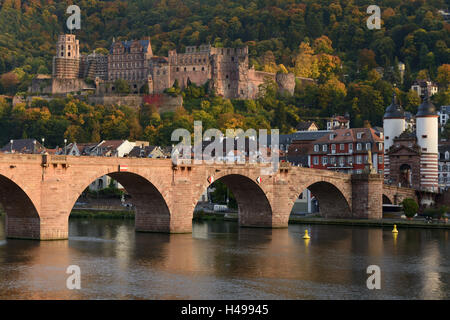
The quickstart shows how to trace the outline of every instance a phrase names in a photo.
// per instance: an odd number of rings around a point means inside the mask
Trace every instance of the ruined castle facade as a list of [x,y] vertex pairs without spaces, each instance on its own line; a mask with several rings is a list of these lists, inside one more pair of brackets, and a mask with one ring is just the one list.
[[[245,99],[252,99],[256,97],[259,91],[259,86],[269,79],[276,82],[280,90],[289,94],[294,94],[296,79],[293,74],[277,74],[258,71],[249,67],[248,47],[236,48],[216,48],[209,45],[193,46],[186,47],[185,53],[179,53],[175,50],[169,51],[167,58],[153,55],[150,40],[118,41],[113,42],[108,55],[95,54],[87,55],[79,55],[79,42],[73,34],[60,35],[57,44],[56,56],[53,58],[52,93],[64,93],[91,89],[95,89],[98,94],[113,94],[117,92],[114,84],[117,79],[127,80],[131,93],[137,94],[142,93],[154,94],[163,93],[165,89],[172,87],[177,80],[181,88],[185,87],[189,81],[198,85],[203,85],[208,82],[210,87],[217,94],[226,98]],[[313,81],[310,79],[300,79],[304,81]]]

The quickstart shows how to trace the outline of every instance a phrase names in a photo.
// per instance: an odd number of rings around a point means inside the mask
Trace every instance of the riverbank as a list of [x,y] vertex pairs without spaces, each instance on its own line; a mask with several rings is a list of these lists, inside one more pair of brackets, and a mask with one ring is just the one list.
[[[425,221],[415,220],[395,219],[389,218],[378,220],[356,219],[336,219],[324,218],[316,216],[305,217],[291,216],[289,220],[289,224],[310,224],[333,225],[377,227],[392,227],[396,225],[401,228],[422,228],[445,229],[450,229],[450,223],[445,223],[440,221],[436,221],[431,223],[426,223]],[[228,214],[222,219],[225,221],[237,221],[238,219],[237,214]]]
[[135,219],[135,214],[133,210],[105,210],[83,209],[78,209],[74,208],[70,214],[70,218],[78,219],[78,218],[109,219]]

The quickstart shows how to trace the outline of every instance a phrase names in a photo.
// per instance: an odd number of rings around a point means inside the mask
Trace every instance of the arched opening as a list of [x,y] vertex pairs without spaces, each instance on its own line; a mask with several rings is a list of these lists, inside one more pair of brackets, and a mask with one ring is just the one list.
[[40,235],[40,217],[34,204],[25,192],[14,182],[8,178],[0,174],[0,202],[3,208],[5,215],[5,226],[6,236],[9,238],[20,238],[39,239]]
[[[94,215],[97,207],[102,207],[103,203],[112,203],[112,210],[129,210],[134,211],[135,225],[136,231],[145,232],[170,232],[170,211],[163,196],[157,188],[147,179],[137,174],[129,172],[114,172],[107,175],[108,179],[104,176],[99,177],[88,185],[84,187],[81,196],[74,200],[71,207],[73,212],[78,209],[88,208]],[[105,181],[101,184],[108,186],[100,190],[94,188],[99,185],[98,181]],[[89,199],[88,193],[94,193],[96,197]],[[107,198],[104,202],[102,198]]]
[[351,217],[351,208],[347,200],[341,191],[335,186],[328,182],[320,181],[312,184],[302,191],[295,201],[291,211],[291,216],[294,214],[299,212],[298,207],[302,202],[303,212],[305,214],[318,214],[323,217]]
[[400,167],[400,186],[405,187],[411,187],[412,175],[412,170],[410,165],[408,164],[402,164]]
[[383,205],[388,204],[388,205],[392,205],[393,204],[391,200],[384,194],[382,196]]
[[237,217],[240,227],[272,227],[272,209],[268,200],[264,192],[256,182],[245,176],[237,174],[231,174],[220,178],[208,186],[203,194],[199,198],[194,212],[213,215],[224,215]]

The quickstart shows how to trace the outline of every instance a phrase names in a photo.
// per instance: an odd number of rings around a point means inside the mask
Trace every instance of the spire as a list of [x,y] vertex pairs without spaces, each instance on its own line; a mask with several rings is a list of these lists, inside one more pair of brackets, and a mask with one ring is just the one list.
[[422,104],[418,107],[418,112],[416,115],[417,117],[426,116],[432,116],[436,115],[436,110],[435,106],[431,103],[428,88],[428,84],[427,86],[424,90],[424,96]]
[[403,110],[401,106],[397,104],[397,97],[395,91],[393,93],[392,100],[392,104],[387,107],[386,112],[384,115],[384,118],[405,118],[404,110]]

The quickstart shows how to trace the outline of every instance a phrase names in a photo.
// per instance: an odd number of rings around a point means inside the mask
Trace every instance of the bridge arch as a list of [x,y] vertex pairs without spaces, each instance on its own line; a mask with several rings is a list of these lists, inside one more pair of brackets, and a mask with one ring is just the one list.
[[[224,183],[235,196],[238,207],[238,221],[240,226],[245,227],[272,227],[272,207],[270,202],[261,186],[256,182],[257,176],[254,178],[242,173],[225,173],[216,178],[215,182],[219,181]],[[211,184],[209,183],[204,183],[195,194],[195,203],[197,203],[201,195]]]
[[92,182],[105,175],[109,176],[113,179],[120,183],[131,197],[131,202],[135,209],[135,225],[136,231],[147,232],[170,232],[171,217],[169,207],[163,194],[157,186],[157,183],[150,181],[150,178],[136,172],[128,171],[114,171],[110,172],[98,172],[79,182],[78,185],[70,199],[68,212],[70,213],[78,198],[83,192]]
[[10,178],[0,174],[0,201],[6,213],[6,235],[10,238],[29,238],[34,239],[40,237],[40,217],[36,205],[25,190]]
[[385,204],[391,204],[389,205],[393,204],[393,200],[386,194],[383,193],[382,198],[382,203]]
[[292,176],[290,183],[292,187],[289,199],[291,204],[289,213],[291,212],[294,204],[300,194],[307,189],[308,189],[318,202],[319,212],[322,216],[336,218],[343,217],[347,218],[352,216],[352,186],[349,175],[342,174],[342,178],[338,177],[329,177],[327,172],[323,173],[316,170],[316,174],[312,174],[312,172]]

